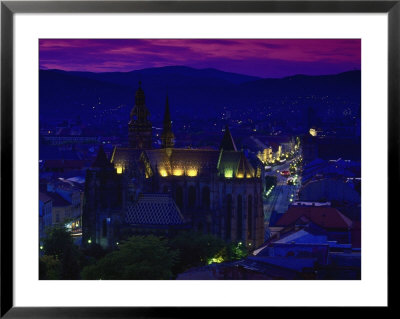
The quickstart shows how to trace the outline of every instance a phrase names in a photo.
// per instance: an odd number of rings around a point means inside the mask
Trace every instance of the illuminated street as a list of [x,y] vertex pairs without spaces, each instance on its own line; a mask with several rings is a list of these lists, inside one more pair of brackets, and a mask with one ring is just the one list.
[[274,210],[278,213],[284,213],[288,208],[291,198],[293,201],[297,199],[297,193],[301,186],[301,180],[299,179],[297,180],[296,185],[287,185],[287,177],[282,176],[280,173],[281,171],[289,169],[290,161],[284,164],[279,166],[275,166],[272,171],[267,173],[267,175],[273,175],[277,177],[277,184],[272,190],[268,197],[264,202],[264,213],[265,225],[268,226],[268,222],[271,215]]

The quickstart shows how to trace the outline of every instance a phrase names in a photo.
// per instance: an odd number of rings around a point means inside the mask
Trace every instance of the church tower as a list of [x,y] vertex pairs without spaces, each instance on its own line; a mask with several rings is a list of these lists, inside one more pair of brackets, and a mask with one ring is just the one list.
[[170,115],[169,106],[168,96],[167,94],[166,100],[166,104],[164,117],[163,126],[163,131],[161,135],[161,147],[164,148],[172,148],[174,145],[174,135],[172,131],[171,119]]
[[152,125],[149,119],[150,114],[145,104],[145,97],[143,89],[141,87],[141,82],[139,82],[139,87],[136,92],[135,99],[135,104],[130,114],[129,131],[129,143],[131,148],[142,149],[151,149],[152,141]]
[[231,151],[237,151],[237,148],[234,141],[229,129],[228,125],[226,125],[225,128],[225,132],[220,146],[220,150]]
[[82,236],[82,244],[87,247],[92,244],[98,244],[105,248],[115,245],[118,229],[117,225],[124,219],[121,213],[123,202],[123,184],[122,175],[117,174],[113,164],[109,160],[106,155],[102,146],[100,146],[96,159],[91,166],[86,172],[82,219],[82,225],[83,229]]

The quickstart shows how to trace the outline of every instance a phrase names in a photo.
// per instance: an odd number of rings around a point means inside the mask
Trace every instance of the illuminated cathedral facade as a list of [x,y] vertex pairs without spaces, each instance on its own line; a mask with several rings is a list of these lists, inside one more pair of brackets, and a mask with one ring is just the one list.
[[162,133],[160,137],[162,148],[152,149],[152,125],[149,118],[150,114],[145,103],[144,92],[140,85],[135,97],[135,104],[130,114],[130,120],[128,125],[129,139],[129,147],[115,147],[110,159],[106,159],[102,148],[92,168],[88,170],[86,181],[87,189],[83,219],[83,242],[95,242],[105,246],[116,245],[122,229],[137,230],[149,229],[166,231],[184,229],[190,229],[215,235],[228,241],[239,242],[255,248],[261,245],[264,239],[264,222],[262,196],[262,183],[259,169],[253,168],[242,151],[238,150],[227,126],[219,149],[174,148],[175,135],[173,134],[168,95],[166,101]]

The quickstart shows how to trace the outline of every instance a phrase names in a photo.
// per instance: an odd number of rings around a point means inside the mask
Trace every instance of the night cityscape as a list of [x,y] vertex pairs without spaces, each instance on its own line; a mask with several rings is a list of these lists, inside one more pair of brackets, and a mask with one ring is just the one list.
[[41,39],[39,45],[39,279],[46,280],[336,280],[361,280],[361,40],[357,39],[83,39]]

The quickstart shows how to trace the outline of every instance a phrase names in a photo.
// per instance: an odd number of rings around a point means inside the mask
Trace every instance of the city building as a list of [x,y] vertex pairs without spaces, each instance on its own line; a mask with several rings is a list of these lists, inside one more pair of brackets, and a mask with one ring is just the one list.
[[318,158],[325,160],[331,160],[340,158],[348,160],[357,161],[361,161],[361,140],[359,136],[347,135],[349,136],[324,136],[307,134],[302,137],[302,145],[303,157],[305,164],[309,163]]
[[52,226],[53,221],[52,220],[52,198],[45,193],[47,192],[43,192],[39,191],[39,236],[40,238],[44,237],[46,228],[50,226]]
[[67,221],[71,219],[76,217],[74,213],[75,209],[74,205],[62,197],[62,196],[55,192],[52,193],[48,192],[47,195],[51,197],[52,201],[52,225],[63,224]]
[[[262,163],[267,164],[273,163],[277,161],[283,160],[292,157],[299,148],[299,141],[292,136],[270,136],[256,139],[259,143],[257,144],[265,146],[258,152],[257,156]],[[259,142],[261,138],[263,142]]]
[[304,279],[361,279],[361,231],[360,222],[350,220],[335,208],[328,206],[326,202],[322,205],[313,205],[319,203],[309,203],[299,202],[290,207],[286,213],[276,215],[270,224],[271,237],[265,242],[264,246],[253,252],[254,257],[261,259],[265,263],[296,271]]
[[344,202],[357,204],[361,204],[361,194],[355,190],[351,183],[342,180],[323,178],[325,179],[313,180],[308,182],[300,189],[299,194],[299,199],[302,201],[310,201],[323,202],[327,201]]
[[317,202],[321,203],[326,201],[330,202],[332,207],[336,207],[346,216],[353,220],[361,220],[361,165],[360,161],[355,161],[339,159],[328,161],[317,158],[303,167],[302,178],[302,187],[298,194],[299,201],[310,202]]

